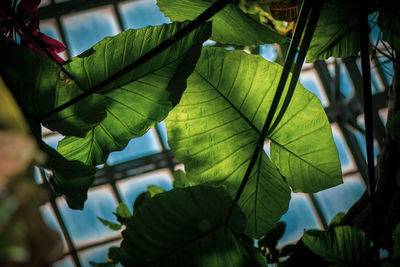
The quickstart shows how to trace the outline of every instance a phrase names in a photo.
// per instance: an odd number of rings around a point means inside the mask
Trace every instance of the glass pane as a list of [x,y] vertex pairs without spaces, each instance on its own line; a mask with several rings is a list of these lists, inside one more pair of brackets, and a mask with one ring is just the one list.
[[324,107],[325,107],[330,104],[325,94],[314,70],[308,70],[310,71],[305,71],[301,72],[300,77],[300,83],[309,91],[318,97]]
[[170,22],[170,20],[163,15],[160,11],[156,4],[156,1],[152,0],[144,0],[140,1],[135,1],[124,3],[119,4],[119,7],[124,28],[125,29],[137,29],[145,27],[150,25],[155,26]]
[[386,57],[385,56],[381,56],[379,59],[380,65],[382,69],[387,80],[388,84],[391,84],[394,72],[393,65],[392,61]]
[[68,230],[74,242],[79,246],[90,243],[90,242],[104,240],[105,238],[118,236],[120,232],[113,231],[104,225],[96,218],[97,216],[110,221],[116,221],[115,217],[113,213],[115,210],[117,205],[112,193],[110,186],[101,186],[89,191],[88,198],[82,211],[78,210],[73,210],[68,207],[66,201],[62,198],[58,198],[57,201],[61,213]]
[[46,204],[40,207],[40,211],[44,220],[47,224],[47,225],[58,233],[61,238],[64,248],[65,253],[68,249],[66,242],[59,225],[57,221],[56,217],[50,204],[48,203],[46,203]]
[[[115,242],[104,245],[95,247],[96,248],[86,250],[79,253],[78,255],[81,260],[82,266],[87,267],[85,266],[89,267],[91,266],[88,262],[104,263],[108,257],[108,249],[113,246],[115,246],[119,247],[120,245],[120,241]],[[118,264],[115,266],[123,266],[119,264]]]
[[277,53],[275,48],[274,45],[270,44],[266,44],[268,45],[264,45],[260,46],[260,55],[265,59],[269,61],[273,62],[275,61],[277,57]]
[[58,142],[62,140],[63,138],[63,136],[59,134],[52,134],[54,135],[50,135],[43,138],[43,141],[48,145],[54,149],[57,149]]
[[341,165],[342,172],[345,172],[350,171],[355,169],[355,164],[351,155],[348,147],[345,141],[339,128],[336,124],[331,124],[333,134],[333,138],[337,148]]
[[133,204],[137,197],[143,192],[147,191],[147,186],[151,185],[155,185],[162,188],[167,191],[172,189],[172,181],[170,173],[168,170],[163,170],[148,174],[126,179],[117,183],[118,188],[120,192],[124,203],[126,203],[128,207],[132,210]]
[[75,56],[90,48],[96,43],[103,39],[104,37],[116,35],[119,31],[118,25],[112,8],[111,6],[101,8],[92,10],[88,12],[83,12],[71,15],[61,17],[61,20],[64,26],[69,49],[70,49],[71,56]]
[[128,144],[122,151],[118,151],[110,153],[107,163],[109,165],[113,165],[130,160],[150,155],[160,152],[162,149],[155,131],[152,127],[147,133],[140,137],[132,139]]
[[54,263],[53,266],[54,267],[73,267],[76,265],[73,262],[72,257],[70,256],[67,257],[59,261]]
[[353,96],[354,94],[354,89],[348,73],[344,65],[342,64],[340,68],[340,90],[343,95],[347,98],[349,98]]
[[320,206],[325,217],[328,224],[338,212],[345,212],[361,197],[365,190],[365,186],[361,179],[357,176],[353,176],[344,178],[344,183],[335,187],[324,190],[314,194]]
[[297,193],[298,194],[292,193],[292,198],[290,202],[288,211],[281,217],[281,221],[284,221],[286,224],[286,228],[285,233],[278,243],[279,247],[289,243],[293,243],[300,239],[304,232],[304,230],[313,229],[322,229],[319,222],[312,207],[309,198],[305,194]]

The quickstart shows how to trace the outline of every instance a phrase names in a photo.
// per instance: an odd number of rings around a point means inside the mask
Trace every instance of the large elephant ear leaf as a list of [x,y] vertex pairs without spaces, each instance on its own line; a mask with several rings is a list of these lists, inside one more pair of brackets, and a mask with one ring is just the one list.
[[349,4],[341,3],[345,1],[329,0],[325,1],[325,2],[308,51],[306,58],[307,62],[314,62],[318,60],[324,60],[330,57],[336,57],[345,58],[351,56],[356,56],[360,49],[359,38],[359,30],[357,20],[357,9]]
[[78,161],[65,159],[64,157],[55,150],[46,144],[42,143],[42,150],[48,154],[48,160],[45,167],[53,171],[52,184],[57,192],[65,195],[69,207],[73,209],[83,209],[83,205],[87,198],[87,193],[89,186],[93,183],[96,170],[95,166],[88,166]]
[[232,204],[232,200],[227,192],[221,188],[217,188],[202,186],[194,186],[192,187],[175,189],[155,196],[141,205],[132,217],[128,219],[127,228],[122,233],[123,241],[118,252],[118,258],[124,266],[183,266],[216,267],[229,265],[233,267],[250,266],[266,266],[266,262],[262,255],[236,237],[234,233],[242,233],[245,227],[245,217],[236,206],[228,223],[224,223]]
[[[211,29],[211,23],[206,23],[190,33],[134,70],[130,70],[112,83],[101,88],[99,92],[107,98],[108,104],[106,109],[107,117],[97,126],[90,131],[83,138],[73,137],[67,137],[59,143],[58,149],[66,158],[77,160],[89,165],[97,165],[105,162],[110,152],[123,149],[132,138],[141,136],[151,127],[166,117],[168,113],[179,101],[182,93],[186,86],[186,79],[193,70],[202,47],[202,43],[208,39]],[[181,23],[165,24],[160,26],[126,31],[112,38],[106,38],[81,55],[74,58],[65,66],[71,73],[86,89],[101,82],[106,78],[122,70],[127,66],[167,39],[171,37],[189,22]]]
[[[238,7],[235,4],[231,3],[212,17],[213,25],[212,34],[210,39],[224,44],[243,45],[259,45],[267,43],[277,43],[282,44],[286,42],[287,38],[278,34],[276,31],[269,26],[261,24],[246,14]],[[173,21],[193,20],[214,3],[216,0],[158,0],[157,4],[162,12]]]
[[[20,106],[24,108],[23,112],[34,117],[39,117],[49,112],[81,94],[85,92],[75,85],[74,81],[61,79],[62,75],[60,67],[49,59],[31,51],[25,47],[14,45],[0,37],[0,57],[2,62],[0,65],[0,73],[16,99]],[[92,95],[77,103],[55,114],[43,119],[42,123],[48,128],[66,135],[71,135],[84,136],[88,130],[92,128],[106,117],[105,108],[106,101],[103,96],[96,94]]]
[[[225,185],[233,197],[243,178],[250,161],[277,87],[282,69],[280,65],[269,62],[258,56],[249,55],[240,51],[228,51],[218,48],[204,48],[195,70],[188,80],[188,86],[180,102],[169,115],[166,120],[170,146],[178,160],[184,164],[188,179],[192,184]],[[246,234],[255,237],[260,237],[271,229],[287,209],[290,196],[290,192],[287,182],[294,190],[314,192],[341,183],[341,173],[339,160],[328,120],[321,105],[316,97],[298,84],[294,93],[292,101],[278,126],[267,136],[271,141],[271,161],[264,152],[260,153],[239,203],[248,220]],[[299,124],[308,126],[307,131],[294,131]],[[286,183],[281,174],[286,178]]]
[[389,43],[392,49],[400,50],[400,3],[397,1],[387,1],[392,4],[389,4],[383,8],[379,11],[379,15],[377,23],[383,34],[382,39]]
[[340,266],[366,266],[369,255],[371,255],[371,244],[366,235],[362,230],[348,226],[339,226],[327,231],[312,230],[305,232],[301,240],[311,251],[329,262],[336,264],[340,264]]

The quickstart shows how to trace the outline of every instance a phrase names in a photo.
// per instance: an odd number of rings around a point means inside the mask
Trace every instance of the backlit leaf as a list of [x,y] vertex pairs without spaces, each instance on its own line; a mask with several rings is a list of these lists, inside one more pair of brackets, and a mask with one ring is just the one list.
[[[212,25],[208,23],[203,25],[167,49],[134,70],[129,72],[114,83],[102,89],[100,93],[107,97],[108,103],[106,110],[108,116],[97,126],[88,132],[84,138],[72,137],[67,137],[59,143],[58,149],[65,157],[83,162],[89,165],[97,165],[105,162],[110,152],[123,149],[132,138],[141,136],[151,127],[165,118],[170,110],[177,104],[186,85],[186,79],[193,69],[201,49],[202,43],[208,39]],[[81,55],[75,58],[65,66],[85,88],[89,88],[98,83],[110,75],[119,71],[174,34],[188,23],[175,23],[152,27],[148,27],[137,30],[128,30],[114,37],[106,38]]]
[[[252,156],[258,139],[277,87],[282,69],[280,65],[269,62],[258,56],[249,55],[240,51],[228,51],[217,48],[204,48],[195,70],[188,80],[188,86],[180,102],[169,115],[166,121],[170,145],[178,160],[185,164],[186,175],[192,184],[225,185],[233,197],[236,193]],[[287,209],[290,196],[290,189],[281,175],[285,177],[288,184],[296,191],[314,192],[341,183],[341,169],[330,126],[322,106],[317,98],[298,84],[290,104],[280,123],[268,136],[271,141],[271,161],[263,151],[258,159],[238,204],[246,214],[248,221],[246,233],[253,237],[259,237],[271,229]]]
[[345,58],[351,56],[356,56],[360,49],[359,38],[359,33],[357,19],[357,15],[358,9],[348,4],[343,4],[344,1],[330,0],[325,1],[325,2],[308,51],[306,58],[306,62],[313,62],[326,59],[330,57],[336,57]]
[[175,189],[155,196],[143,204],[128,221],[127,227],[122,234],[124,238],[117,258],[126,266],[185,266],[212,267],[229,266],[233,267],[252,266],[266,266],[265,258],[253,248],[244,244],[235,237],[235,232],[243,232],[245,225],[245,218],[238,208],[234,209],[231,219],[226,225],[224,222],[233,201],[223,189],[201,186],[195,186],[186,188]]
[[[261,24],[242,11],[233,3],[227,6],[216,14],[211,18],[213,25],[211,39],[220,43],[226,44],[243,45],[249,45],[254,44],[259,45],[267,43],[277,43],[282,44],[286,42],[287,38],[280,35],[273,29],[269,26]],[[215,2],[215,0],[158,0],[157,4],[162,12],[173,21],[193,20]]]

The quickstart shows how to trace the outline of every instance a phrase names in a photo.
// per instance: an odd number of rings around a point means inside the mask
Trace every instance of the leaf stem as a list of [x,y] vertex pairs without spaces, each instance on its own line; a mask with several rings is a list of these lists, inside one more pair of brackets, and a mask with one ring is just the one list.
[[226,220],[228,222],[232,214],[235,207],[238,202],[243,191],[249,179],[251,172],[262,149],[264,144],[264,142],[276,111],[286,84],[296,53],[303,31],[306,25],[307,19],[312,8],[314,0],[304,0],[301,8],[299,13],[300,13],[297,21],[295,31],[289,47],[284,66],[276,92],[265,122],[256,146],[249,164],[243,179],[233,201],[232,205],[228,213]]
[[373,127],[372,104],[371,81],[371,77],[369,55],[369,38],[368,13],[363,10],[358,13],[359,32],[361,55],[361,64],[363,83],[364,112],[366,144],[367,151],[368,173],[368,192],[370,200],[370,213],[372,224],[371,236],[373,241],[373,257],[377,264],[379,259],[377,249],[377,221],[374,215],[376,214],[376,204],[375,189],[376,185],[375,178],[375,174],[373,140]]
[[[112,75],[103,81],[76,97],[56,108],[40,116],[40,120],[43,120],[65,109],[87,97],[97,92],[104,87],[114,82],[123,76],[142,65],[160,53],[167,49],[175,43],[189,34],[200,26],[229,4],[231,3],[231,0],[218,0],[207,9],[195,19],[189,23],[181,29],[171,37],[167,39],[157,46],[118,72]],[[113,89],[109,90],[112,91]]]

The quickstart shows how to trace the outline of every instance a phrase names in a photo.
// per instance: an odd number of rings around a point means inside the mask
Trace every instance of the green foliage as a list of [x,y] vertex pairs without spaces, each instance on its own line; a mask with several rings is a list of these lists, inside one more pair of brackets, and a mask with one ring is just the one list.
[[[100,91],[108,100],[106,109],[107,117],[98,125],[87,133],[84,138],[74,137],[67,137],[59,143],[58,149],[66,158],[77,160],[90,165],[97,165],[105,162],[110,152],[123,149],[132,138],[141,136],[151,127],[166,117],[168,113],[179,100],[185,86],[187,77],[193,68],[200,52],[202,43],[209,37],[211,24],[205,24],[179,41],[166,50],[139,67],[129,72],[113,83]],[[65,67],[85,88],[89,88],[122,69],[174,34],[188,23],[173,23],[155,27],[148,27],[137,30],[129,30],[111,38],[106,38],[81,55],[71,60]]]
[[398,224],[393,231],[393,241],[394,239],[393,248],[392,259],[395,260],[400,260],[400,224]]
[[326,59],[330,57],[338,57],[345,58],[351,56],[356,56],[360,49],[358,24],[357,19],[357,13],[359,9],[341,1],[333,0],[327,0],[324,4],[319,20],[306,57],[308,63]]
[[147,188],[147,190],[150,194],[151,197],[153,197],[158,194],[165,192],[165,190],[164,189],[154,185],[149,185]]
[[[188,180],[193,184],[225,185],[231,195],[235,195],[253,153],[276,89],[282,67],[277,64],[271,63],[257,56],[251,56],[239,51],[231,52],[216,48],[204,48],[194,73],[188,78],[188,85],[180,103],[170,114],[166,120],[170,146],[178,160],[184,163]],[[287,209],[290,193],[289,188],[281,174],[285,177],[288,184],[296,191],[314,192],[341,183],[340,163],[332,137],[330,126],[319,100],[299,84],[296,89],[292,101],[278,126],[267,136],[271,141],[271,161],[264,152],[260,154],[247,185],[239,202],[249,221],[246,233],[253,237],[259,237],[270,229]]]
[[379,15],[377,23],[383,34],[383,40],[389,43],[392,48],[398,51],[400,50],[400,5],[398,1],[394,0],[389,0],[387,5],[383,7],[379,13]]
[[185,172],[181,170],[178,170],[174,172],[173,177],[173,187],[176,188],[182,188],[189,187],[190,185],[190,183],[187,178]]
[[88,166],[77,160],[68,160],[55,150],[43,142],[42,143],[42,149],[48,156],[48,160],[45,166],[53,171],[52,181],[55,189],[58,192],[65,195],[69,207],[75,209],[83,209],[84,202],[87,198],[87,190],[94,180],[94,176],[96,169],[94,166]]
[[302,238],[302,242],[313,252],[317,254],[329,262],[336,264],[340,264],[340,266],[353,266],[367,263],[370,255],[371,255],[371,244],[363,231],[354,227],[346,226],[339,226],[327,231],[312,230],[305,232]]
[[96,218],[104,225],[108,227],[112,230],[117,231],[121,229],[122,227],[122,225],[120,224],[114,223],[107,220],[103,219],[99,217]]
[[388,124],[387,126],[390,132],[394,135],[398,137],[400,137],[400,112],[396,112],[398,113],[394,114],[388,122]]
[[[7,41],[0,37],[0,57],[3,61],[0,65],[0,72],[18,103],[23,108],[23,112],[38,117],[50,111],[84,92],[76,86],[73,81],[67,80],[63,80],[60,76],[61,69],[53,62],[47,58],[32,52],[25,47],[12,45]],[[98,124],[106,115],[105,108],[106,100],[103,96],[96,94],[92,94],[87,98],[41,121],[46,127],[66,135],[72,135],[83,136],[91,128]]]
[[[267,43],[276,43],[283,44],[288,40],[279,34],[269,26],[259,23],[250,16],[244,13],[234,4],[230,4],[222,10],[212,17],[213,26],[211,39],[223,44],[242,45],[259,45]],[[158,0],[157,4],[162,12],[173,21],[193,20],[216,1],[212,0]]]
[[262,257],[253,257],[258,253],[252,248],[244,244],[235,236],[235,232],[242,233],[245,227],[245,218],[238,208],[234,209],[231,220],[225,225],[225,219],[233,201],[223,189],[201,186],[195,186],[186,188],[176,189],[155,196],[141,205],[128,222],[127,227],[123,234],[124,239],[119,252],[119,258],[124,265],[133,266],[223,266],[229,262],[229,266],[262,266],[266,264]]

